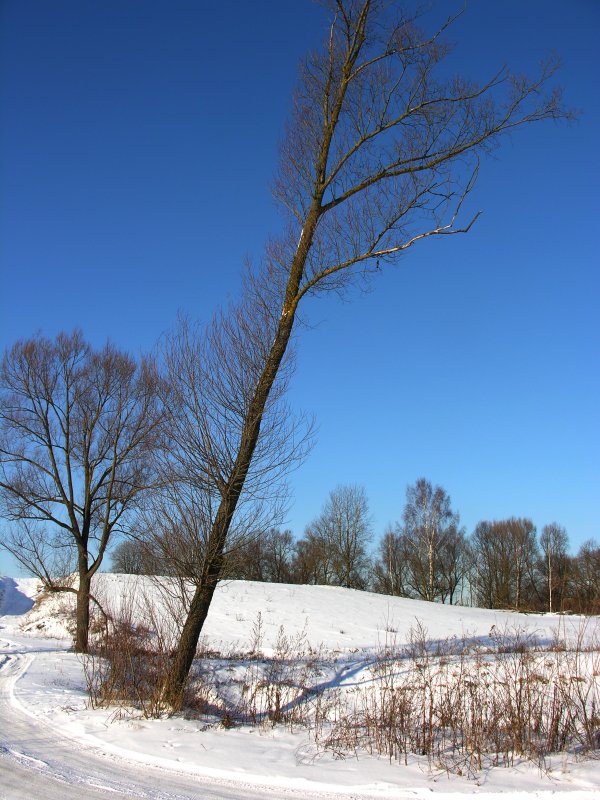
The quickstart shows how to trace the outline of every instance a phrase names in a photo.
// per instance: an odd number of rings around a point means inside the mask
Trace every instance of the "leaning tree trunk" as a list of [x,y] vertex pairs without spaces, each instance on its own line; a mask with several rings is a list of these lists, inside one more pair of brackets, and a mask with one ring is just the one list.
[[191,600],[186,620],[172,661],[163,686],[162,699],[165,705],[175,712],[182,706],[185,684],[194,659],[199,638],[206,619],[219,578],[223,561],[222,556],[229,525],[217,516],[210,536],[217,540],[209,550],[215,554],[207,557],[201,582],[197,585]]
[[[197,645],[220,574],[227,536],[259,438],[262,419],[269,396],[289,343],[295,318],[295,299],[309,246],[307,241],[298,251],[292,273],[296,280],[290,279],[283,310],[275,337],[245,419],[236,460],[232,470],[229,483],[220,503],[209,537],[207,550],[209,554],[203,580],[197,587],[191,601],[186,621],[172,663],[165,680],[163,691],[163,702],[175,710],[181,704],[185,683],[194,658]],[[311,236],[317,221],[315,216]]]

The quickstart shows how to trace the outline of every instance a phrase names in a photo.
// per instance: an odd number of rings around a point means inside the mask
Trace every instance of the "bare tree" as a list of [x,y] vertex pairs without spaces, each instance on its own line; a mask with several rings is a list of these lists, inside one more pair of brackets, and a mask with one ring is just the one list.
[[[246,419],[269,351],[269,342],[276,323],[270,303],[265,302],[277,290],[277,276],[266,271],[259,275],[247,272],[242,302],[217,315],[204,328],[181,318],[176,328],[163,339],[159,351],[162,368],[161,399],[164,409],[165,447],[154,452],[154,467],[160,478],[160,488],[145,499],[136,535],[161,573],[175,579],[158,585],[161,590],[175,595],[167,598],[172,608],[182,603],[188,615],[180,635],[183,643],[201,628],[219,578],[236,575],[235,564],[247,549],[258,546],[262,532],[281,522],[286,506],[286,475],[305,455],[310,444],[311,421],[291,414],[283,396],[293,365],[293,353],[290,347],[261,410],[251,457],[244,461],[240,448],[249,435]],[[181,644],[173,663],[176,668],[182,653]],[[226,502],[234,492],[235,502]]]
[[564,590],[566,558],[568,546],[568,537],[565,529],[556,523],[552,523],[543,527],[540,537],[540,544],[543,555],[543,568],[545,576],[548,600],[548,611],[553,612],[553,597],[558,594],[560,606]]
[[462,603],[463,593],[467,576],[471,566],[470,551],[467,544],[464,528],[459,528],[454,524],[448,531],[442,542],[438,560],[439,566],[440,596],[442,601],[451,604]]
[[[84,341],[81,333],[59,334],[54,342],[40,336],[18,342],[4,354],[1,371],[0,408],[0,499],[2,516],[15,524],[10,526],[2,545],[52,591],[75,591],[77,596],[76,651],[87,651],[91,579],[100,567],[112,534],[125,528],[128,516],[151,480],[148,455],[156,441],[158,418],[156,371],[148,361],[137,362],[108,344],[97,352]],[[63,578],[73,568],[78,573],[77,589]]]
[[600,545],[596,539],[589,539],[582,544],[577,554],[572,560],[570,580],[570,592],[573,609],[580,613],[593,614],[600,614]]
[[344,587],[365,589],[368,578],[369,559],[367,549],[372,537],[372,531],[366,494],[363,487],[355,486],[339,486],[331,492],[322,512],[307,528],[306,538],[317,543],[321,557],[320,571],[323,577],[321,582]]
[[296,543],[292,533],[290,530],[281,531],[276,529],[271,529],[267,538],[267,551],[264,559],[267,572],[268,580],[275,583],[290,583],[294,582],[293,565],[296,547]]
[[[387,530],[379,544],[378,557],[373,566],[372,581],[374,591],[386,594],[409,597],[430,597],[433,593],[434,599],[452,604],[462,600],[462,592],[470,567],[470,553],[463,529],[459,529],[455,522],[444,530],[434,554],[430,553],[424,542],[418,542],[414,532],[409,532],[397,524]],[[433,579],[433,592],[427,587],[430,581],[429,572],[429,554],[432,555]]]
[[294,565],[296,546],[292,533],[288,530],[282,531],[276,528],[270,528],[269,530],[250,536],[232,551],[223,572],[223,577],[228,578],[260,581],[274,583],[290,583],[294,581]]
[[537,593],[535,567],[538,560],[538,551],[535,533],[536,529],[531,520],[524,518],[511,518],[507,520],[489,522],[485,521],[478,523],[471,539],[471,545],[473,569],[472,584],[479,604],[491,608],[510,608],[519,609],[533,604]]
[[117,573],[139,575],[146,574],[146,567],[143,549],[136,540],[126,539],[119,543],[114,549],[111,554],[112,570]]
[[379,545],[378,552],[378,557],[373,566],[373,587],[375,592],[397,596],[410,596],[409,588],[408,561],[406,550],[406,543],[401,529],[396,525],[387,529]]
[[459,515],[452,511],[449,496],[441,486],[434,487],[427,479],[421,478],[412,486],[408,486],[406,493],[406,504],[403,516],[403,534],[409,566],[411,587],[419,597],[429,601],[442,597],[447,589],[442,578],[441,559],[442,550],[448,543],[451,537],[456,539]]
[[497,579],[496,558],[497,552],[494,546],[494,535],[492,522],[487,521],[480,521],[470,537],[469,543],[471,554],[471,563],[470,586],[473,604],[486,608],[494,608],[497,595]]
[[305,530],[304,536],[296,543],[296,555],[293,565],[293,571],[295,582],[302,584],[321,585],[331,585],[333,578],[333,564],[332,555],[325,540],[309,526]]
[[536,536],[536,529],[532,521],[526,518],[512,518],[504,522],[504,530],[510,541],[510,548],[512,556],[512,572],[514,580],[514,607],[518,610],[523,607],[523,603],[531,605],[532,599],[536,592],[535,569],[539,554]]
[[511,608],[514,604],[513,598],[512,551],[510,538],[506,536],[502,523],[497,522],[481,521],[477,525],[471,538],[472,566],[473,571],[471,579],[472,589],[475,595],[476,604],[488,608]]
[[[303,64],[274,190],[287,217],[284,235],[268,244],[265,268],[241,305],[217,322],[223,341],[244,341],[246,351],[237,373],[230,362],[221,392],[224,396],[231,383],[247,380],[235,444],[231,442],[227,469],[216,476],[218,488],[210,524],[210,560],[206,562],[205,577],[196,590],[165,687],[165,701],[178,705],[218,577],[228,534],[261,440],[263,421],[277,387],[301,302],[308,295],[325,290],[342,290],[358,275],[364,275],[426,238],[468,231],[473,219],[460,226],[457,219],[464,199],[473,187],[481,154],[495,145],[503,134],[527,123],[566,116],[556,91],[543,93],[557,65],[546,64],[534,80],[512,75],[504,68],[481,84],[440,76],[438,68],[448,50],[441,37],[452,19],[431,34],[421,32],[415,19],[402,13],[394,3],[372,0],[341,0],[326,3],[332,17],[325,47],[311,54]],[[261,329],[245,321],[244,308],[260,309],[264,323]],[[207,469],[197,457],[199,473]],[[218,391],[213,379],[208,390]]]

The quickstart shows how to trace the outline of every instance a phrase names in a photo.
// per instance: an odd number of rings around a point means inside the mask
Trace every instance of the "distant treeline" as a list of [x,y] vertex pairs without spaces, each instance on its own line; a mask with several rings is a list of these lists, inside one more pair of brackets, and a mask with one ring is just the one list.
[[[297,540],[290,530],[271,528],[264,531],[239,532],[225,556],[221,577],[278,583],[333,585],[452,604],[465,604],[487,608],[600,614],[600,545],[592,539],[582,545],[576,555],[570,555],[567,531],[555,522],[537,531],[531,519],[521,518],[479,522],[470,536],[459,523],[459,515],[452,510],[447,491],[422,478],[408,488],[402,522],[388,529],[373,549],[373,532],[365,490],[358,486],[341,486],[332,491],[320,515],[307,526],[302,537]],[[160,530],[122,541],[112,552],[112,567],[117,572],[185,576],[186,553],[173,553],[173,531],[162,538]]]

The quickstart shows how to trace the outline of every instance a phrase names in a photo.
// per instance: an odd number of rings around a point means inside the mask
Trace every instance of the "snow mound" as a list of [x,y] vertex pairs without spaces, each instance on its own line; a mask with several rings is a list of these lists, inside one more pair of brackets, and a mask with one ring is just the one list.
[[7,577],[0,577],[0,615],[5,616],[13,616],[25,614],[34,606],[34,598],[38,591],[39,583],[36,579],[15,579]]

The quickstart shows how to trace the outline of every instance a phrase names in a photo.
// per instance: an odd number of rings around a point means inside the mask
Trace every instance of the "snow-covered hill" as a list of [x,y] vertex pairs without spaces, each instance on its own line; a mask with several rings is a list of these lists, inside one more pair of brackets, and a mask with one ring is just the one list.
[[[512,766],[487,769],[470,778],[433,769],[415,757],[407,765],[363,753],[343,758],[317,750],[307,730],[268,725],[256,727],[239,726],[229,730],[199,718],[176,717],[153,720],[111,709],[89,709],[81,659],[69,651],[71,595],[39,597],[35,580],[0,578],[0,648],[3,712],[24,720],[50,733],[51,737],[66,737],[74,749],[92,746],[100,763],[107,753],[125,765],[141,763],[180,775],[222,786],[222,797],[234,797],[237,785],[266,793],[272,797],[310,797],[326,792],[335,796],[413,798],[442,794],[501,793],[511,797],[541,791],[591,798],[600,784],[600,761],[568,759],[558,756],[546,760],[542,768],[517,759]],[[267,658],[276,651],[281,634],[325,655],[336,668],[335,679],[340,688],[349,691],[367,676],[371,681],[373,657],[392,642],[399,649],[418,631],[434,642],[456,638],[484,650],[500,632],[528,634],[542,644],[577,637],[582,620],[574,617],[522,614],[446,606],[331,587],[295,586],[232,581],[218,587],[204,632],[205,649],[225,655],[238,654],[237,667],[231,659],[218,661],[219,669],[233,674],[251,649]],[[171,625],[167,601],[151,578],[107,574],[97,576],[93,590],[103,607],[112,615],[126,614],[145,625]],[[10,743],[10,722],[3,724],[0,770],[23,769],[10,753],[23,751],[24,743]],[[140,775],[140,796],[153,797],[147,774]],[[26,756],[47,763],[48,753],[34,752]],[[123,777],[123,793],[134,791]],[[332,677],[323,666],[323,681]]]
[[[407,642],[411,630],[419,621],[432,640],[462,637],[486,641],[491,631],[521,630],[537,637],[541,642],[549,641],[556,635],[571,634],[579,629],[582,617],[550,614],[527,614],[438,604],[335,587],[260,583],[247,581],[222,582],[217,589],[203,633],[206,645],[212,650],[228,651],[248,649],[252,643],[254,629],[260,616],[263,638],[263,652],[268,655],[282,626],[288,636],[295,637],[303,632],[310,645],[343,652],[378,648],[393,636],[397,644]],[[177,609],[177,602],[167,601],[158,586],[169,583],[144,576],[100,574],[93,581],[93,594],[113,617],[132,612],[137,623],[152,625],[149,608],[169,625],[170,612],[167,606]],[[42,597],[40,602],[31,609],[39,584],[33,579],[0,579],[14,587],[7,592],[5,614],[19,614],[21,629],[61,638],[70,638],[70,613],[74,608],[74,595],[64,594]],[[181,619],[184,611],[175,614]]]

